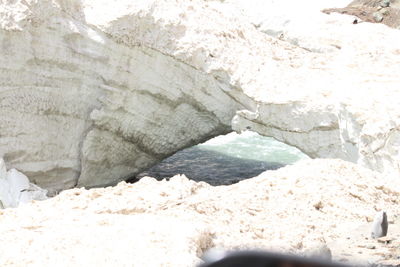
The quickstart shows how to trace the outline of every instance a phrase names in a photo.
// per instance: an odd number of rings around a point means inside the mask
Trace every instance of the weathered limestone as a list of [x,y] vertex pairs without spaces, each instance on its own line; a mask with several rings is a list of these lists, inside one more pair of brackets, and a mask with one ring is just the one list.
[[[8,164],[23,171],[35,182],[45,187],[55,190],[81,185],[90,186],[111,184],[134,174],[178,150],[228,131],[230,121],[236,109],[243,106],[235,101],[231,96],[220,89],[223,83],[188,64],[156,50],[152,47],[126,46],[110,39],[105,33],[86,23],[82,18],[84,9],[78,1],[74,5],[56,1],[22,2],[6,12],[13,12],[3,19],[2,46],[4,56],[2,60],[1,108],[2,134],[0,150]],[[76,17],[69,17],[72,12]],[[18,16],[19,22],[13,21]],[[8,7],[4,2],[3,9]]]
[[285,36],[267,35],[271,32],[262,25],[255,27],[254,18],[231,1],[104,1],[23,0],[0,3],[0,154],[11,167],[21,170],[35,183],[53,192],[76,186],[99,186],[113,184],[136,174],[177,151],[234,129],[239,130],[249,126],[261,134],[267,135],[297,147],[312,157],[336,157],[352,161],[382,172],[399,173],[400,145],[399,93],[400,53],[398,46],[400,33],[382,25],[352,24],[353,17],[321,14],[316,21],[307,14],[297,19],[298,25],[309,19],[319,25],[304,31],[284,30]]

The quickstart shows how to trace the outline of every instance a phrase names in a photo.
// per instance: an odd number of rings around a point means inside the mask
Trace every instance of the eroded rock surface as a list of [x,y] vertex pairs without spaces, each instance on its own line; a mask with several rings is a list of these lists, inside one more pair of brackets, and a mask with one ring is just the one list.
[[113,184],[134,175],[179,150],[224,133],[249,127],[261,134],[269,136],[299,148],[311,157],[334,157],[349,160],[382,172],[398,174],[400,155],[399,77],[400,67],[399,32],[384,26],[365,23],[354,25],[351,16],[318,14],[318,21],[307,15],[317,13],[314,7],[297,20],[298,24],[310,20],[307,32],[288,29],[283,36],[271,35],[271,31],[255,24],[254,17],[231,1],[99,1],[23,0],[17,1],[3,1],[0,6],[0,111],[0,152],[7,164],[24,172],[33,182],[54,192],[76,186],[99,186]]
[[[167,181],[160,181],[147,177],[134,184],[121,183],[114,187],[87,190],[83,189],[65,190],[52,199],[25,205],[17,209],[0,210],[0,256],[0,266],[23,266],[28,264],[35,266],[67,266],[84,264],[88,266],[108,266],[112,263],[123,266],[195,266],[204,251],[210,248],[226,250],[235,249],[265,249],[306,255],[322,247],[331,251],[333,260],[350,261],[354,263],[378,262],[397,259],[400,236],[399,205],[400,188],[398,181],[383,177],[377,173],[348,162],[327,159],[323,160],[305,160],[278,170],[265,172],[259,176],[233,185],[213,187],[203,182],[196,183],[183,176],[176,176]],[[376,211],[386,210],[389,220],[388,242],[372,239],[369,233]]]

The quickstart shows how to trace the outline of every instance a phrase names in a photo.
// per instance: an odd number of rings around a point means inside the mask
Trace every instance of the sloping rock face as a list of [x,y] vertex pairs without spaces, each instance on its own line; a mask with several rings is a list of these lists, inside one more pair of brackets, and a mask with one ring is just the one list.
[[[26,205],[16,209],[0,210],[0,256],[0,266],[70,266],[74,265],[97,266],[109,266],[113,263],[119,266],[196,266],[203,252],[210,248],[225,249],[266,249],[274,251],[304,254],[325,245],[332,251],[333,260],[349,260],[353,263],[377,263],[389,259],[396,259],[399,254],[400,222],[398,215],[400,211],[399,200],[400,188],[398,180],[382,179],[380,174],[342,160],[319,159],[302,161],[275,171],[268,171],[255,178],[239,182],[235,185],[214,187],[202,182],[197,183],[182,176],[176,176],[167,181],[160,181],[147,177],[134,184],[121,183],[114,187],[87,190],[83,189],[66,190],[51,199]],[[370,237],[373,218],[378,210],[386,210],[389,220],[388,245]]]
[[400,51],[396,45],[400,39],[399,33],[379,25],[361,24],[354,26],[351,17],[323,15],[316,32],[298,33],[306,39],[312,34],[313,48],[296,41],[296,39],[270,35],[252,22],[254,17],[249,16],[234,3],[214,1],[98,1],[27,0],[23,1],[3,1],[0,6],[0,64],[0,151],[7,164],[24,172],[35,183],[53,192],[76,186],[98,186],[116,183],[145,169],[177,151],[234,129],[239,130],[249,127],[253,130],[297,147],[312,157],[335,157],[353,161],[382,172],[399,173],[400,146],[399,117],[399,85]]

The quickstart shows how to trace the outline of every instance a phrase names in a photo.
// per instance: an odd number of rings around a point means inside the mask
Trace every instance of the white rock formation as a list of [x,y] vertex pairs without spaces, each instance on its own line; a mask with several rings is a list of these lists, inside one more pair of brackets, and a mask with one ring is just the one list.
[[[176,0],[161,1],[149,0],[128,1],[84,0],[17,0],[0,3],[0,154],[10,166],[22,170],[33,182],[54,192],[61,189],[77,186],[95,186],[112,184],[137,173],[179,150],[234,129],[239,130],[249,126],[255,131],[297,147],[312,157],[337,157],[352,161],[382,172],[400,173],[399,90],[400,52],[397,46],[400,40],[400,33],[382,25],[352,24],[352,17],[337,15],[318,15],[318,25],[308,31],[285,28],[282,40],[272,37],[266,23],[255,27],[255,17],[232,1]],[[304,18],[296,18],[294,25],[299,25],[316,12],[316,8],[304,8]],[[315,1],[306,2],[304,6],[315,5]]]
[[[382,179],[380,174],[340,160],[321,159],[302,161],[275,171],[268,171],[255,178],[242,181],[234,185],[213,187],[203,182],[196,183],[183,176],[176,176],[167,181],[160,181],[147,177],[134,184],[121,183],[114,187],[100,188],[88,190],[78,189],[65,190],[53,198],[23,206],[17,209],[0,210],[1,255],[0,266],[72,266],[76,265],[95,266],[109,266],[113,264],[119,266],[195,266],[203,252],[210,248],[223,249],[244,249],[255,248],[304,254],[320,247],[331,250],[333,260],[354,260],[378,262],[388,257],[395,258],[400,254],[390,250],[399,248],[400,240],[399,202],[400,186],[397,180]],[[395,223],[390,225],[389,237],[393,240],[390,244],[380,243],[370,238],[371,223],[377,210],[386,209]],[[372,243],[376,249],[367,249]]]
[[35,185],[29,182],[29,180],[25,175],[18,171],[14,169],[7,170],[3,159],[0,158],[0,208],[4,208],[17,207],[22,203],[27,203],[33,200],[42,200],[46,199],[47,191],[42,189]]

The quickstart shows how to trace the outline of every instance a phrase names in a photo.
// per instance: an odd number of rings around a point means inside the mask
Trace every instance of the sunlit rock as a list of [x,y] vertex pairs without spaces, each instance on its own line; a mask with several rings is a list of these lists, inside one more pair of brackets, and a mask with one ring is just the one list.
[[[312,157],[330,157],[346,159],[385,173],[398,174],[400,153],[399,131],[400,67],[400,33],[383,25],[365,23],[353,24],[353,16],[321,14],[314,1],[302,3],[306,11],[292,19],[289,27],[279,22],[274,30],[284,27],[284,36],[272,34],[267,23],[256,25],[251,9],[263,10],[254,5],[247,5],[247,12],[232,1],[144,1],[73,1],[47,0],[4,2],[0,3],[0,94],[0,154],[11,168],[18,168],[33,181],[53,194],[60,190],[77,186],[89,187],[110,185],[135,175],[180,150],[234,129],[240,131],[249,127],[254,131],[294,146]],[[269,13],[257,12],[257,21],[264,21]],[[286,10],[276,9],[275,19]]]

